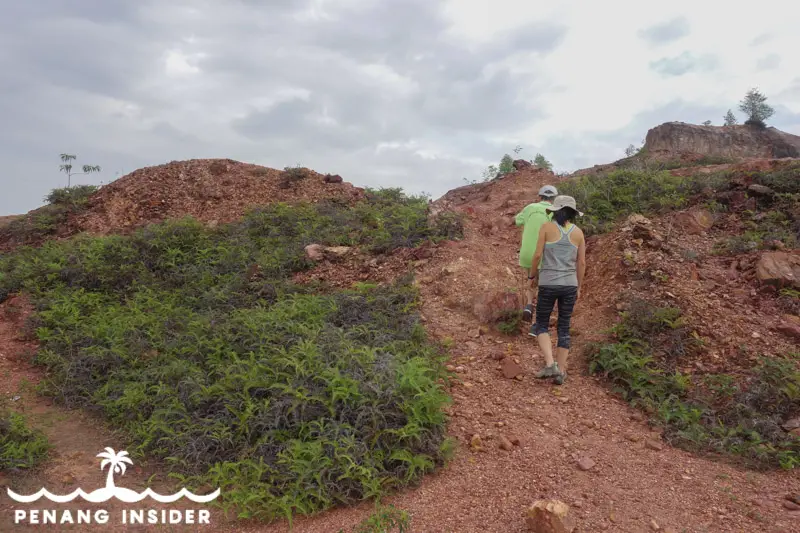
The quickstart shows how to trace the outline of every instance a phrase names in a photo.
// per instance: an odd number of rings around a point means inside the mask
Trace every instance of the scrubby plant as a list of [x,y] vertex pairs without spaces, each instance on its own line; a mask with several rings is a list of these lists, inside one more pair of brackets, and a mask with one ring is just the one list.
[[65,405],[97,411],[128,436],[132,453],[165,460],[170,475],[189,487],[222,487],[220,504],[244,517],[270,519],[313,513],[334,505],[375,497],[416,480],[447,460],[452,446],[445,436],[444,350],[429,341],[419,321],[417,293],[408,277],[388,286],[360,285],[350,290],[317,292],[313,286],[294,285],[291,274],[313,266],[303,251],[306,244],[353,245],[375,251],[386,251],[444,237],[427,223],[427,202],[392,189],[367,192],[366,199],[354,206],[339,202],[294,205],[276,204],[252,211],[239,222],[210,228],[190,218],[151,225],[126,236],[80,237],[25,249],[0,257],[0,296],[24,289],[36,302],[35,327],[41,347],[34,361],[48,370],[40,390]]
[[780,424],[800,409],[800,373],[797,356],[781,357],[763,357],[747,376],[709,375],[698,378],[678,373],[675,362],[690,354],[697,343],[679,309],[659,306],[640,299],[624,314],[619,324],[612,329],[613,338],[611,342],[592,345],[589,351],[590,371],[607,377],[615,390],[634,405],[642,407],[664,426],[666,439],[674,444],[694,451],[713,452],[742,460],[755,467],[780,467],[788,469],[800,467],[800,440],[786,432]]
[[[391,505],[386,506],[379,506],[374,513],[352,528],[352,533],[391,533],[395,531],[402,533],[409,531],[411,519],[407,511],[398,509]],[[340,529],[338,533],[344,533],[344,530]]]
[[738,124],[738,120],[737,119],[730,109],[729,109],[724,117],[724,125],[727,126],[733,126]]
[[609,230],[616,221],[621,217],[636,213],[650,214],[685,206],[693,186],[688,178],[673,175],[665,171],[616,170],[605,175],[590,175],[580,176],[559,185],[559,189],[562,194],[573,196],[585,215],[580,222],[589,235]]
[[26,420],[21,414],[11,411],[6,408],[0,408],[0,471],[12,469],[24,469],[31,468],[39,464],[47,457],[50,447],[45,436],[40,432],[32,429],[26,424]]
[[59,227],[68,221],[69,216],[83,211],[86,207],[90,196],[97,190],[97,186],[87,185],[53,189],[45,198],[46,205],[18,219],[12,221],[8,226],[8,233],[18,242],[24,244],[36,243],[56,233]]

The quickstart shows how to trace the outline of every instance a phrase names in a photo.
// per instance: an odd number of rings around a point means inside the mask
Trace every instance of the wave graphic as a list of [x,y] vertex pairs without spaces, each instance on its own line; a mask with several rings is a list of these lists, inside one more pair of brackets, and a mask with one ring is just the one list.
[[95,503],[105,502],[115,498],[126,503],[134,503],[139,502],[149,497],[156,501],[163,503],[169,503],[174,502],[184,497],[196,503],[207,503],[217,498],[220,493],[220,488],[207,495],[197,495],[184,488],[172,495],[161,495],[149,488],[139,493],[123,487],[107,487],[87,493],[80,488],[67,495],[54,495],[44,488],[32,495],[20,495],[7,488],[7,492],[10,498],[20,503],[32,503],[44,497],[55,503],[68,503],[79,497],[88,502]]

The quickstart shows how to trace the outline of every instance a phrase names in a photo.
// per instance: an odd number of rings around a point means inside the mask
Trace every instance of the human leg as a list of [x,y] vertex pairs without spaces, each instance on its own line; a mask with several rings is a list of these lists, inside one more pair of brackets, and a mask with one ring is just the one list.
[[558,384],[562,384],[566,376],[568,355],[571,343],[570,328],[572,315],[577,298],[577,287],[565,287],[560,292],[557,298],[558,304],[558,322],[557,326],[558,336],[556,355],[557,364],[561,375],[557,378]]
[[527,268],[523,268],[523,274],[524,278],[523,282],[524,286],[524,290],[525,304],[523,312],[523,320],[530,321],[533,319],[534,301],[534,291],[533,280],[529,279],[531,274],[531,269]]
[[544,357],[546,366],[542,371],[537,374],[537,377],[551,377],[557,373],[557,368],[554,364],[552,346],[549,333],[549,323],[550,319],[556,299],[556,292],[548,287],[540,287],[539,290],[536,308],[536,322],[532,328],[537,336],[538,343]]

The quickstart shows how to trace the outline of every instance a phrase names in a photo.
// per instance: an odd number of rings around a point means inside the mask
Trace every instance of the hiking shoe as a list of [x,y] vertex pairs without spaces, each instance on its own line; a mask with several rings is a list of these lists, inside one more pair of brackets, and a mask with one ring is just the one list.
[[559,385],[563,385],[567,378],[567,373],[565,372],[560,372],[555,376],[554,380],[554,384]]
[[554,365],[546,366],[536,374],[536,378],[543,379],[556,377],[560,375],[558,368],[557,363],[552,364]]
[[538,335],[536,331],[536,323],[532,324],[529,330],[529,336],[533,337],[537,337]]
[[527,304],[529,305],[526,305],[523,311],[523,320],[527,322],[528,322],[532,321],[533,317],[533,305],[531,304]]

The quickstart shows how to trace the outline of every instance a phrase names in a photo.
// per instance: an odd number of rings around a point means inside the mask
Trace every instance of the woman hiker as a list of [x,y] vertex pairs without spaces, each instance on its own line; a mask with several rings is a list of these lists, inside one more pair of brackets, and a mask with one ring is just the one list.
[[[574,198],[567,196],[557,196],[547,210],[553,213],[552,221],[544,224],[540,230],[532,265],[540,264],[538,272],[534,269],[531,273],[532,280],[538,276],[538,298],[536,308],[536,319],[532,335],[537,336],[539,346],[544,356],[546,365],[535,377],[540,378],[555,378],[554,382],[560,386],[566,379],[567,361],[570,345],[570,322],[575,303],[579,298],[585,272],[585,239],[582,230],[574,224],[574,220],[583,214],[577,210]],[[549,331],[549,321],[556,302],[558,302],[557,344],[556,361],[554,361]]]

